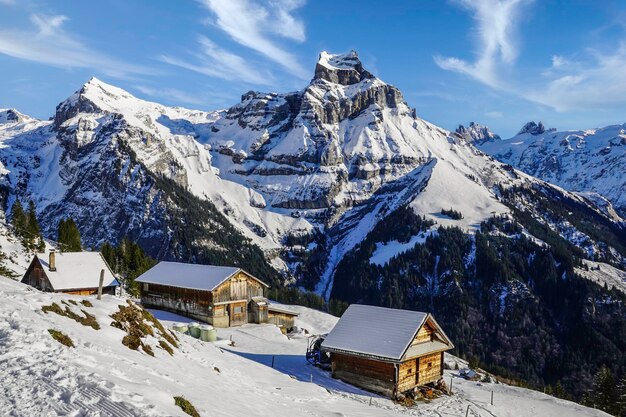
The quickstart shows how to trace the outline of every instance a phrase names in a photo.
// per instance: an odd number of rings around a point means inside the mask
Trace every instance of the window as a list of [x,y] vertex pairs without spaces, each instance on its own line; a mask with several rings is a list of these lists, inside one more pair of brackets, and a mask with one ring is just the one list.
[[148,283],[144,283],[143,285],[143,289],[144,291],[148,291],[149,287],[149,284]]
[[239,314],[242,313],[242,307],[240,306],[235,306],[233,310],[233,311],[235,314]]

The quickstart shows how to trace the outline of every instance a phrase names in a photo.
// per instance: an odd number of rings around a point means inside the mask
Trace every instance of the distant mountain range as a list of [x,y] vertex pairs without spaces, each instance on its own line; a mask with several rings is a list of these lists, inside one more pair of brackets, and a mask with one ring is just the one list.
[[568,190],[582,193],[601,207],[606,207],[608,213],[613,214],[607,200],[611,203],[622,218],[626,218],[626,124],[609,126],[603,128],[573,131],[557,131],[553,129],[546,130],[541,123],[530,122],[512,139],[476,142],[480,149],[498,159],[542,180],[558,185]]

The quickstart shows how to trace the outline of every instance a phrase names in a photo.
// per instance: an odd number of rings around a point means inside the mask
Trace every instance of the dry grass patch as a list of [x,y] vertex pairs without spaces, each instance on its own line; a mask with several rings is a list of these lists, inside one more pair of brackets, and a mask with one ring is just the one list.
[[85,326],[91,327],[95,330],[99,330],[100,326],[97,321],[94,315],[92,315],[83,310],[80,311],[84,314],[84,317],[77,314],[72,311],[68,303],[64,303],[62,300],[62,303],[66,304],[65,309],[61,308],[58,304],[54,303],[42,307],[42,311],[46,314],[50,312],[66,317],[70,318],[81,324]]
[[168,352],[172,357],[174,353],[172,347],[164,340],[159,340],[159,347],[163,349]]
[[48,329],[49,334],[53,337],[52,338],[60,343],[65,346],[73,348],[75,347],[71,338],[63,333],[57,330],[52,329]]
[[127,333],[122,340],[122,344],[133,350],[137,350],[141,347],[144,352],[150,356],[154,356],[154,352],[151,346],[141,340],[149,336],[159,338],[159,347],[165,350],[171,355],[173,355],[173,350],[171,346],[178,347],[177,343],[159,321],[155,318],[147,311],[139,306],[129,302],[128,305],[120,305],[119,310],[111,315],[113,321],[111,325]]
[[193,417],[201,417],[200,415],[195,408],[188,400],[181,396],[176,396],[175,398],[174,396],[175,404],[178,406],[187,414]]
[[80,302],[84,305],[82,306],[89,307],[93,307],[93,304],[88,300],[83,300]]

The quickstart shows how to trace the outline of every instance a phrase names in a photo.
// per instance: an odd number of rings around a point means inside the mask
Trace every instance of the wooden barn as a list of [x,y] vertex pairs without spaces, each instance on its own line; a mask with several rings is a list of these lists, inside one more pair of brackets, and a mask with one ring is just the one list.
[[321,348],[330,353],[332,373],[334,377],[367,390],[379,393],[393,398],[400,394],[430,383],[436,382],[442,377],[444,352],[455,347],[431,315],[427,313],[353,304],[346,311],[333,329],[322,343]]
[[79,295],[97,294],[101,273],[104,277],[103,286],[103,294],[109,294],[114,295],[119,284],[105,260],[99,252],[57,252],[53,249],[47,254],[35,254],[21,282],[25,283],[43,291],[56,292]]
[[[265,297],[265,290],[270,286],[240,268],[219,266],[190,264],[173,262],[161,262],[134,280],[141,284],[141,302],[146,306],[170,311],[209,323],[216,327],[228,327],[251,323],[263,323],[274,322],[277,313]],[[298,314],[291,313],[293,318]]]

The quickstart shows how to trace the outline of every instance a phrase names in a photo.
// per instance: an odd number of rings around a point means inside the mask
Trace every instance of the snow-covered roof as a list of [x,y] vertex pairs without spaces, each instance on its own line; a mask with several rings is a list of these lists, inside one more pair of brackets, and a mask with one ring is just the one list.
[[[209,291],[212,291],[229,278],[242,270],[237,267],[231,267],[195,264],[172,262],[159,262],[159,263],[136,279],[136,282],[143,283],[163,285],[175,287]],[[265,286],[268,287],[265,283],[249,274],[248,275]]]
[[428,313],[364,305],[352,304],[345,312],[331,332],[327,336],[322,344],[324,349],[354,353],[397,361],[401,360],[420,328],[430,316]]
[[289,315],[298,316],[299,314],[300,313],[294,311],[287,308],[283,308],[282,306],[277,306],[270,304],[268,306],[268,311],[270,311],[278,313],[283,313]]
[[104,280],[103,287],[118,286],[119,284],[103,257],[99,252],[55,252],[55,271],[49,271],[49,254],[45,253],[40,253],[35,255],[41,264],[48,279],[55,291],[89,288],[97,288],[99,285],[100,273],[104,269]]

